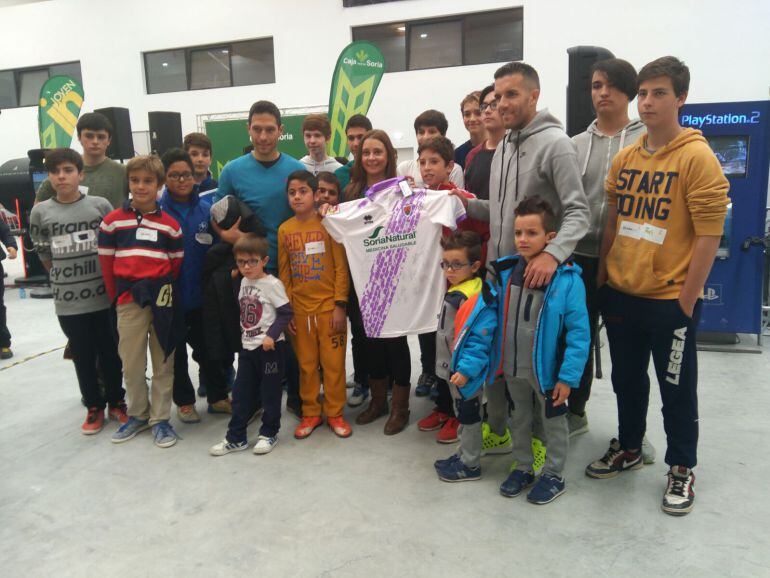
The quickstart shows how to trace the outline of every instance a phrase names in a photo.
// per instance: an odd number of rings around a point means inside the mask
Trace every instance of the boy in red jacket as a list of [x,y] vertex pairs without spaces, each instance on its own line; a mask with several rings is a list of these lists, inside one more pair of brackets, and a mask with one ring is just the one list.
[[[157,194],[165,179],[164,166],[156,156],[139,156],[130,160],[126,167],[132,200],[105,216],[99,231],[99,257],[106,289],[111,300],[117,303],[119,347],[128,399],[128,421],[115,432],[111,442],[120,443],[130,440],[142,431],[152,427],[156,446],[164,448],[174,445],[178,438],[169,423],[173,383],[173,349],[179,338],[173,334],[173,282],[178,275],[183,259],[183,241],[180,225],[157,205]],[[145,379],[148,340],[153,370],[151,396]]]

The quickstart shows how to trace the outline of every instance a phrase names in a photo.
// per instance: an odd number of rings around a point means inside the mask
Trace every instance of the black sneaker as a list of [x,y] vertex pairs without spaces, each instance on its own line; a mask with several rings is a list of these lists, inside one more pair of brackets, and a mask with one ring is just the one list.
[[694,508],[694,486],[695,476],[691,469],[681,466],[672,466],[667,475],[668,479],[667,487],[662,501],[661,508],[665,513],[676,516],[680,516],[688,514]]
[[593,478],[610,478],[616,476],[623,471],[639,469],[643,466],[642,454],[639,450],[635,452],[622,449],[618,440],[613,438],[607,451],[604,456],[588,465],[585,470],[586,475]]
[[432,389],[436,383],[436,379],[435,375],[431,375],[426,373],[422,373],[419,377],[415,391],[416,396],[421,397],[425,397],[430,394]]

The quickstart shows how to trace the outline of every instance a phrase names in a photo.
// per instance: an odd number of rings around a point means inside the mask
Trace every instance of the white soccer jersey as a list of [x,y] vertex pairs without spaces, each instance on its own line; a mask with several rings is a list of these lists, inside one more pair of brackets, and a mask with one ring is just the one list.
[[437,317],[446,288],[440,265],[442,251],[439,242],[443,226],[456,229],[456,223],[464,218],[465,212],[460,200],[444,191],[415,189],[406,197],[400,186],[404,178],[394,178],[376,184],[367,191],[364,199],[355,200],[338,205],[322,220],[324,225],[334,239],[344,245],[351,273],[359,300],[365,330],[368,337],[388,338],[436,331]]

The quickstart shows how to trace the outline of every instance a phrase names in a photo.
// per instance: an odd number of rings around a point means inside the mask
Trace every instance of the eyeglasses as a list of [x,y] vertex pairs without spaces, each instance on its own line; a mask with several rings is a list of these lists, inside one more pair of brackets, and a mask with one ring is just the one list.
[[191,172],[185,172],[183,173],[171,173],[167,175],[168,180],[177,181],[192,180],[193,176]]
[[488,103],[482,103],[480,106],[480,111],[483,112],[488,109],[493,112],[497,109],[498,101],[494,100]]
[[249,259],[236,259],[236,263],[238,267],[255,267],[262,262],[262,259],[256,259],[253,258]]
[[457,262],[450,262],[442,260],[440,264],[441,268],[445,270],[455,271],[460,270],[472,264],[468,262],[463,263]]

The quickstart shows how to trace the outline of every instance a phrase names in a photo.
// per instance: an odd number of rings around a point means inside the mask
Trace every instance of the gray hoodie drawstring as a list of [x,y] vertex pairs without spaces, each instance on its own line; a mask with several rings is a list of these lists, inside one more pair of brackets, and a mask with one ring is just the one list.
[[591,154],[593,138],[593,134],[589,133],[588,138],[589,142],[586,156],[583,165],[581,176],[585,176]]

